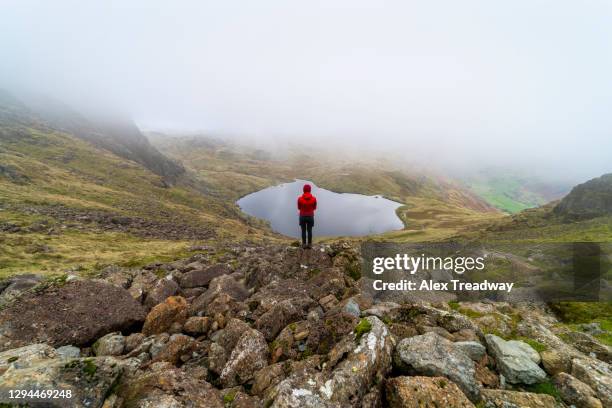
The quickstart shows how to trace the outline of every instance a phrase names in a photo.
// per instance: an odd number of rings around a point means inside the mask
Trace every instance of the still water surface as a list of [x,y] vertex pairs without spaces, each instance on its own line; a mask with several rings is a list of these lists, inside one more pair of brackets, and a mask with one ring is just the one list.
[[295,182],[282,184],[264,189],[241,198],[237,203],[241,210],[252,216],[269,221],[273,230],[282,234],[293,237],[300,237],[300,229],[298,222],[297,197],[302,194],[302,188],[305,183],[311,184],[313,195],[317,197],[318,208],[315,214],[315,225],[313,229],[313,236],[361,236],[402,229],[403,224],[394,211],[402,204],[377,196],[367,196],[359,194],[337,193],[318,187],[311,182],[296,180]]

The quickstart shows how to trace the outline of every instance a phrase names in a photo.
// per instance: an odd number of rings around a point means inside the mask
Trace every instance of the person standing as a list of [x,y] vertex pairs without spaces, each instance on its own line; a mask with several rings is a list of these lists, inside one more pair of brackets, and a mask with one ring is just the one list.
[[317,202],[316,197],[311,194],[311,188],[310,184],[305,184],[303,187],[303,194],[297,199],[297,205],[299,212],[299,224],[301,228],[302,246],[303,248],[307,249],[311,248],[312,242],[312,229],[314,225],[314,213],[317,208]]

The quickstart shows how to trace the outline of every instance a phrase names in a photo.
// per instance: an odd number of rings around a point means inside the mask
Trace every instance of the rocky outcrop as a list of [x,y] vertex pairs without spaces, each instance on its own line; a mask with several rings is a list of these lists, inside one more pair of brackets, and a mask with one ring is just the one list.
[[90,280],[79,280],[60,284],[53,284],[39,292],[31,291],[25,294],[0,311],[0,351],[34,343],[45,343],[53,346],[72,345],[84,345],[91,343],[109,332],[128,330],[135,327],[144,320],[145,313],[141,305],[131,297],[126,290],[107,283]]
[[377,317],[368,317],[367,321],[370,327],[369,331],[361,336],[357,346],[330,372],[313,370],[305,368],[296,372],[277,386],[275,392],[276,396],[272,405],[276,408],[303,407],[319,407],[358,406],[361,399],[375,383],[380,383],[391,369],[391,361],[394,344],[387,327]]
[[560,394],[564,402],[570,405],[574,405],[578,408],[601,408],[602,404],[591,387],[572,376],[566,373],[560,373],[554,377],[554,383]]
[[612,214],[612,174],[606,174],[600,177],[590,180],[582,184],[575,186],[567,196],[563,198],[559,204],[554,209],[554,213],[573,219],[585,219]]
[[[307,407],[379,408],[383,406],[423,406],[552,407],[562,403],[547,395],[519,392],[546,377],[539,363],[555,378],[548,386],[554,385],[566,404],[596,408],[610,405],[612,385],[609,364],[588,355],[585,341],[592,338],[586,334],[569,335],[548,310],[533,304],[523,306],[497,302],[461,302],[459,310],[446,303],[378,303],[355,283],[352,266],[343,272],[344,260],[335,261],[343,247],[319,246],[310,251],[270,244],[263,246],[238,245],[209,247],[186,259],[149,265],[141,269],[107,267],[99,274],[104,281],[73,280],[27,284],[0,314],[4,321],[1,343],[11,347],[16,327],[11,325],[18,311],[28,313],[21,303],[36,307],[40,295],[52,311],[75,303],[77,311],[88,310],[74,299],[76,288],[83,299],[94,299],[96,315],[87,311],[77,325],[71,312],[60,310],[59,315],[69,318],[67,327],[52,319],[52,331],[34,318],[38,330],[21,339],[30,346],[0,352],[0,385],[6,374],[13,381],[41,380],[45,386],[74,386],[82,389],[76,398],[86,398],[89,405],[107,408],[204,406],[216,408]],[[118,300],[120,311],[130,304],[140,313],[139,323],[123,326],[105,323],[105,329],[95,334],[88,332],[90,323],[126,317],[113,315]],[[479,325],[489,317],[510,335],[532,338],[543,345],[539,354],[526,343],[483,334]],[[62,334],[62,341],[50,345],[27,342]],[[95,296],[119,293],[102,307]],[[87,333],[88,342],[76,342],[82,329]],[[602,327],[588,325],[589,332],[599,335]],[[59,297],[57,304],[48,299],[51,293]],[[76,369],[66,379],[66,368]],[[46,320],[47,310],[37,309]],[[88,375],[99,371],[99,377]]]
[[457,347],[450,341],[435,333],[431,332],[426,334],[405,339],[398,344],[395,354],[394,361],[398,369],[410,375],[441,376],[445,377],[457,384],[470,400],[475,402],[479,401],[481,388],[474,378],[476,373],[474,362],[467,353],[461,347]]
[[540,358],[539,354],[525,342],[512,340],[513,341],[506,341],[495,335],[489,334],[485,336],[489,352],[493,357],[498,365],[501,372],[509,383],[518,384],[533,384],[541,382],[546,378],[546,374],[538,365]]
[[443,377],[417,377],[399,377],[393,378],[387,381],[385,387],[386,393],[386,399],[389,408],[420,407],[437,407],[474,408],[473,404],[454,383]]

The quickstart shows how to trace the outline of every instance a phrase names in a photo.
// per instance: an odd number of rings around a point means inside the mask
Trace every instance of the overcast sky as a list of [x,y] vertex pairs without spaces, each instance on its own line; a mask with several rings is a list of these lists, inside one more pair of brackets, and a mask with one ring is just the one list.
[[200,129],[217,134],[245,135],[263,140],[289,139],[318,146],[334,142],[389,150],[435,162],[506,163],[586,176],[612,170],[612,2],[607,0],[417,1],[304,0],[130,1],[0,0],[0,87],[26,88],[58,97],[79,110],[109,104],[130,114],[143,129]]

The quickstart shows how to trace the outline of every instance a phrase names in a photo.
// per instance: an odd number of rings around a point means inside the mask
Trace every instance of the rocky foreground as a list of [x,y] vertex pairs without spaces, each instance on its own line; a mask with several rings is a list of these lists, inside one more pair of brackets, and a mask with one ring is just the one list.
[[19,276],[0,283],[0,405],[27,402],[10,398],[10,390],[69,390],[72,398],[45,399],[43,395],[27,399],[31,406],[84,407],[397,407],[612,407],[611,350],[589,334],[563,329],[544,306],[497,303],[417,303],[404,299],[389,303],[367,290],[368,284],[359,274],[360,257],[357,249],[342,243],[307,250],[275,245],[258,246],[202,247],[191,258],[167,264],[155,264],[139,270],[110,267],[92,280],[70,276],[49,281],[35,275]]

